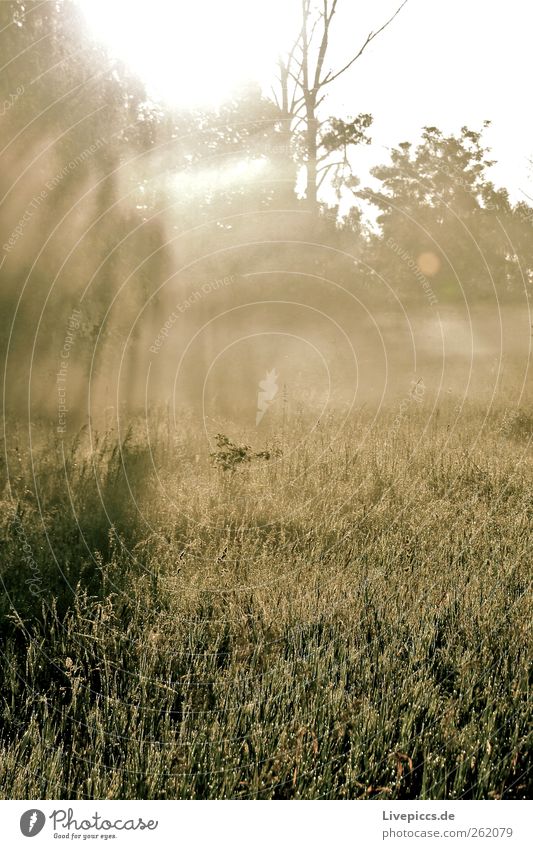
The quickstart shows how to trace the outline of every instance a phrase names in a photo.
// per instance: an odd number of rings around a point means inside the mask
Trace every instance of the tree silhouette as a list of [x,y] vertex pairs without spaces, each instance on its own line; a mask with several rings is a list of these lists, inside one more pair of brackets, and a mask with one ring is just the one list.
[[279,112],[282,136],[286,139],[287,149],[289,139],[306,168],[305,195],[309,211],[316,212],[318,208],[318,190],[331,170],[335,168],[337,180],[350,175],[347,148],[368,141],[366,131],[373,121],[369,114],[360,114],[346,121],[332,117],[324,123],[319,117],[319,109],[327,97],[328,87],[348,71],[377,37],[393,22],[408,0],[403,1],[391,17],[376,30],[369,33],[360,46],[348,60],[335,70],[326,70],[333,21],[338,9],[338,0],[324,0],[316,5],[310,0],[301,0],[301,20],[299,32],[288,54],[279,58],[277,89],[272,90]]

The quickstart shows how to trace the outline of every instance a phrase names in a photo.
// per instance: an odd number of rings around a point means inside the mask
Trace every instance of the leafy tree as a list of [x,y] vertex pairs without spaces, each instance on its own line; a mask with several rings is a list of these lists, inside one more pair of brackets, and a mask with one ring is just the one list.
[[459,134],[444,135],[437,127],[425,127],[419,145],[403,142],[392,150],[390,163],[373,168],[371,174],[380,184],[377,189],[367,188],[355,194],[372,203],[379,211],[377,218],[380,232],[373,242],[373,260],[396,284],[400,291],[417,291],[417,271],[434,281],[437,296],[445,299],[457,297],[463,288],[465,295],[490,294],[495,284],[500,294],[517,285],[518,264],[500,223],[513,221],[514,211],[506,190],[496,189],[489,175],[489,169],[494,163],[482,139],[482,132],[463,127]]

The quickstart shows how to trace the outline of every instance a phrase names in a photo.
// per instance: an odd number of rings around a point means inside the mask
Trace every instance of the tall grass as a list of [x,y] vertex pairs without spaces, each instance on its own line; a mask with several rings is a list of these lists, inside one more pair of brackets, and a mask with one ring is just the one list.
[[219,463],[192,424],[175,433],[158,424],[148,435],[140,424],[120,438],[109,434],[97,441],[85,431],[67,448],[35,433],[31,454],[14,440],[7,445],[2,530],[2,684],[0,722],[0,792],[4,798],[524,798],[531,789],[527,766],[531,753],[531,628],[532,498],[531,421],[525,413],[514,417],[463,410],[458,424],[451,412],[434,416],[412,407],[399,423],[393,412],[376,422],[361,415],[342,428],[332,419],[309,432],[303,420],[253,446],[253,459],[234,467]]

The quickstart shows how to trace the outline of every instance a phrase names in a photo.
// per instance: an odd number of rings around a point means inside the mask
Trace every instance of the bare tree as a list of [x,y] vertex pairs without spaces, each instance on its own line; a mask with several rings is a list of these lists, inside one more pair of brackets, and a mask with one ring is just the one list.
[[[364,133],[372,121],[371,116],[362,114],[352,121],[346,122],[340,119],[332,119],[326,132],[322,136],[318,111],[327,94],[327,87],[349,70],[369,46],[394,20],[408,1],[403,1],[390,18],[376,30],[369,33],[364,41],[345,64],[336,70],[325,70],[332,25],[338,6],[338,0],[323,0],[315,6],[311,0],[301,0],[301,25],[297,36],[289,52],[278,60],[278,90],[272,90],[279,111],[283,135],[288,139],[296,135],[300,141],[306,169],[306,199],[310,209],[316,211],[318,190],[332,168],[341,169],[348,165],[347,149],[350,145],[368,141]],[[341,158],[331,159],[333,153],[341,154]]]

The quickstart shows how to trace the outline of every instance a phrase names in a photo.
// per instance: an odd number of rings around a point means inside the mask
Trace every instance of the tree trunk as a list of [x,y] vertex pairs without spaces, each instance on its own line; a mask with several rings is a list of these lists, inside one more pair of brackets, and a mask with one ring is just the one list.
[[307,172],[306,189],[306,202],[310,212],[315,213],[318,207],[317,194],[317,152],[318,122],[312,102],[306,103],[306,139],[307,157],[306,168]]

